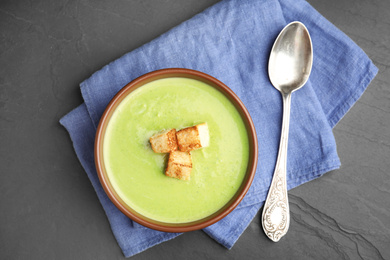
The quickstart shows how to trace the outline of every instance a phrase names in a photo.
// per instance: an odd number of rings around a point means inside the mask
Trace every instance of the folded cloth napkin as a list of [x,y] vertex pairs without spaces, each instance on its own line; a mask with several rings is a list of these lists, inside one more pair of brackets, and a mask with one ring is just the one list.
[[363,51],[345,35],[303,0],[225,0],[218,3],[152,41],[114,61],[95,73],[88,79],[81,83],[81,91],[85,102],[61,119],[60,123],[68,130],[78,157],[93,185],[110,223],[114,234],[126,257],[131,256],[159,243],[173,238],[181,234],[159,232],[143,227],[127,218],[111,203],[101,186],[95,170],[93,154],[95,133],[100,117],[111,98],[125,85],[132,80],[148,72],[164,68],[178,67],[198,70],[209,74],[222,81],[234,91],[244,103],[251,115],[257,131],[259,146],[259,159],[256,175],[250,190],[237,208],[225,218],[204,230],[209,235],[224,246],[230,249],[252,220],[265,200],[275,166],[280,136],[282,113],[282,101],[280,93],[269,82],[267,71],[269,53],[276,36],[287,23],[296,20],[303,22],[307,27],[312,37],[314,52],[313,70],[309,80],[303,88],[293,93],[292,102],[288,152],[287,176],[288,188],[293,188],[340,166],[332,129],[360,96],[376,74],[377,69]]

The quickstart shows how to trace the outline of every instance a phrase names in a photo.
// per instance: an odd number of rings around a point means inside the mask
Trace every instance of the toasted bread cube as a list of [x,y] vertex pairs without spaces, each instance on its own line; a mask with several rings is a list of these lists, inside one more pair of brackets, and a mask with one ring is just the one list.
[[170,129],[158,133],[149,138],[151,146],[154,152],[159,153],[169,153],[169,152],[177,150],[177,146],[176,131],[175,129]]
[[165,172],[165,175],[175,178],[183,180],[188,180],[190,179],[190,175],[192,168],[192,162],[190,153],[188,152],[187,152],[174,151],[169,154],[168,165]]
[[210,138],[209,135],[209,131],[207,123],[203,123],[196,126],[198,130],[200,141],[202,147],[207,147],[209,146],[209,142]]
[[178,148],[181,151],[186,152],[201,148],[203,147],[207,147],[209,144],[209,132],[207,123],[203,123],[192,127],[185,128],[181,130],[176,133],[177,138]]

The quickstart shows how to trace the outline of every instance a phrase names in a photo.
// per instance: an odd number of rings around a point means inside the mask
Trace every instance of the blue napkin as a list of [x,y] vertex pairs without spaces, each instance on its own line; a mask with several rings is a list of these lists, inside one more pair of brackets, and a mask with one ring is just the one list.
[[94,137],[99,120],[108,102],[122,87],[135,78],[153,70],[175,67],[194,69],[207,73],[222,81],[234,91],[243,102],[252,116],[257,132],[259,144],[259,158],[256,176],[248,193],[238,207],[229,215],[217,223],[204,229],[206,233],[227,248],[231,248],[252,220],[265,200],[275,165],[280,136],[282,113],[282,101],[280,93],[270,84],[267,73],[268,59],[273,42],[280,31],[287,23],[296,20],[303,22],[307,27],[312,37],[314,52],[313,70],[309,80],[303,88],[293,93],[292,100],[290,133],[289,138],[287,174],[289,189],[316,178],[331,170],[339,168],[340,164],[332,129],[357,100],[377,73],[377,69],[363,51],[344,34],[324,18],[306,2],[301,0],[224,0],[195,16],[152,41],[114,61],[95,73],[88,79],[81,83],[81,91],[85,102],[61,119],[60,123],[68,130],[78,157],[93,185],[110,223],[114,234],[125,256],[129,257],[159,243],[173,238],[181,234],[159,232],[143,227],[124,216],[111,202],[105,194],[100,184],[95,170],[93,154]]

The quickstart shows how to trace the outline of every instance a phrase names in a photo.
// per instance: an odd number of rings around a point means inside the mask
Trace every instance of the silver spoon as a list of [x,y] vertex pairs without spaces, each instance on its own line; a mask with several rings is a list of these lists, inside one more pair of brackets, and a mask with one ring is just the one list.
[[275,88],[281,92],[283,100],[283,115],[282,128],[278,156],[272,181],[264,206],[262,217],[262,224],[264,232],[272,241],[276,242],[287,233],[290,221],[290,216],[287,192],[286,172],[287,154],[290,115],[291,97],[291,93],[300,88],[307,82],[312,68],[313,55],[311,39],[307,29],[301,22],[292,22],[283,29],[278,36],[272,48],[269,60],[268,69],[269,77],[272,84]]

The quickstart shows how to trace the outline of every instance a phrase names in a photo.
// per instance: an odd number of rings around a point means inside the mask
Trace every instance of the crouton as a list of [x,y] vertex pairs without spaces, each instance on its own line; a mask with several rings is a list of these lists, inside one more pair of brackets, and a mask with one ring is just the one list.
[[152,148],[154,152],[159,153],[169,153],[169,152],[177,150],[177,146],[176,131],[175,129],[170,129],[158,133],[152,136],[149,140]]
[[176,133],[178,148],[181,151],[186,152],[190,151],[204,147],[207,147],[209,144],[209,132],[207,123],[203,123],[192,127],[185,128],[181,130]]
[[169,154],[168,164],[165,173],[165,175],[171,177],[183,180],[188,180],[190,179],[190,175],[192,168],[192,162],[190,153],[188,152],[187,152],[174,151]]

